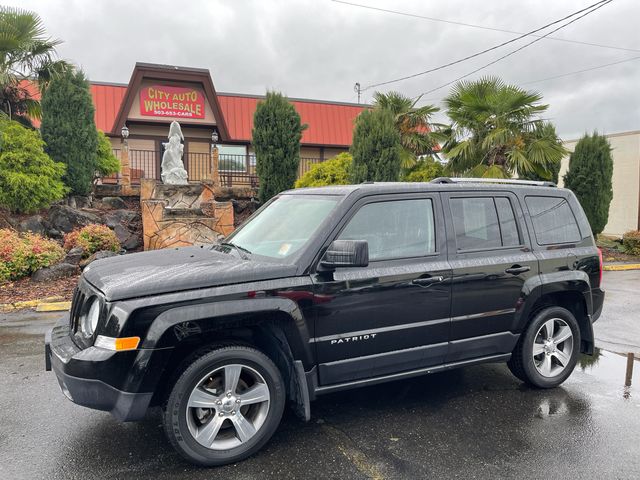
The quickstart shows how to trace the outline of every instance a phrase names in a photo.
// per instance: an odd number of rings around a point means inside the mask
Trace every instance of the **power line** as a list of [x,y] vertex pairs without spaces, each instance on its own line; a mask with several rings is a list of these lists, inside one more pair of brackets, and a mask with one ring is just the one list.
[[525,85],[542,82],[555,79],[569,76],[595,70],[604,68],[636,60],[640,60],[640,56],[634,57],[619,61],[591,67],[554,76],[536,80],[527,82],[519,83],[519,85]]
[[[365,9],[408,17],[449,24],[468,27],[485,30],[521,35],[525,35],[537,37],[541,37],[540,35],[528,34],[522,32],[468,23],[437,18],[404,12],[376,7],[354,3],[341,0],[330,0],[333,2]],[[556,37],[546,37],[544,39],[578,44],[595,47],[627,51],[640,53],[640,49],[635,49],[589,42]]]
[[533,44],[538,42],[545,38],[548,35],[550,35],[592,13],[613,1],[614,0],[606,0],[603,2],[599,2],[587,8],[595,7],[590,10],[551,31],[547,34],[528,43],[476,69],[451,81],[432,89],[422,93],[415,98],[419,98],[423,96],[455,83],[505,59],[526,48]]
[[[381,86],[413,78],[437,71],[463,62],[497,49],[509,44],[517,41],[527,36],[545,29],[551,26],[562,22],[574,16],[591,9],[596,6],[605,4],[613,0],[601,0],[587,7],[572,13],[562,18],[514,38],[476,53],[467,56],[457,60],[420,72],[391,80],[370,85],[361,89],[362,91]],[[547,37],[544,35],[536,40],[540,40]]]

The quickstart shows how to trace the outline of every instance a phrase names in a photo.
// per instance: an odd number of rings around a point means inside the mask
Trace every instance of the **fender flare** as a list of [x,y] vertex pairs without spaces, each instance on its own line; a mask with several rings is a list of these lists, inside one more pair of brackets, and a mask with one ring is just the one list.
[[[176,345],[187,337],[201,333],[200,323],[205,322],[214,329],[227,318],[232,318],[245,315],[258,316],[278,313],[283,314],[291,321],[283,329],[295,360],[301,360],[306,367],[311,368],[313,361],[313,357],[309,341],[310,337],[306,322],[300,309],[296,303],[289,299],[276,297],[212,302],[188,305],[171,308],[159,314],[151,324],[146,334],[141,349],[153,349],[171,347]],[[232,325],[243,326],[234,318]],[[189,322],[194,323],[195,330],[191,332]]]

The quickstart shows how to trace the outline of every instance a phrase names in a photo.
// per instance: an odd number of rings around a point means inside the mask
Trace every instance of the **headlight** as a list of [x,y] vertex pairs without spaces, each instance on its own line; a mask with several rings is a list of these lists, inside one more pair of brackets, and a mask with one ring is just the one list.
[[88,310],[80,319],[80,327],[83,334],[88,337],[92,336],[97,326],[100,314],[100,302],[98,298],[94,297]]

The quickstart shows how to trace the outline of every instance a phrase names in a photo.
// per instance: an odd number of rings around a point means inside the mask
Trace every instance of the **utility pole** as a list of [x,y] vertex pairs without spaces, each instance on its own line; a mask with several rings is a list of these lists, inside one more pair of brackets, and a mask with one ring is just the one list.
[[361,92],[361,87],[359,82],[356,82],[354,86],[354,91],[357,92],[357,103],[360,104]]

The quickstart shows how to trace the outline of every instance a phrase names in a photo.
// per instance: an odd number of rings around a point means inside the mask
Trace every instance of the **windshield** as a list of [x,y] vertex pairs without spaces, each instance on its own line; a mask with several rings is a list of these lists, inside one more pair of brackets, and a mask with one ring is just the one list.
[[269,204],[256,216],[229,237],[228,241],[246,252],[274,258],[287,258],[300,250],[317,230],[339,201],[339,197],[333,196],[307,195],[282,195]]

